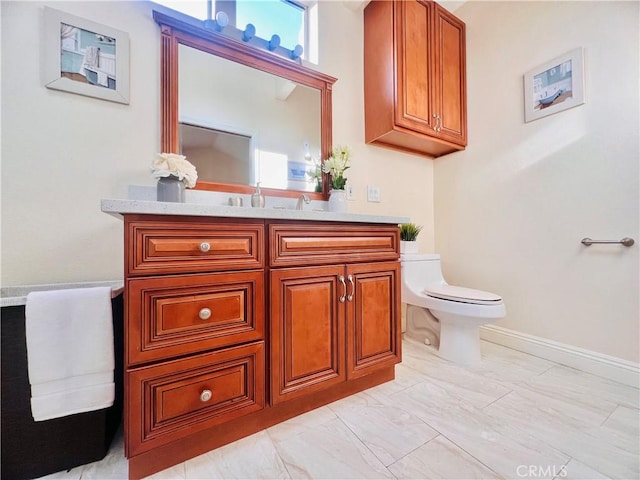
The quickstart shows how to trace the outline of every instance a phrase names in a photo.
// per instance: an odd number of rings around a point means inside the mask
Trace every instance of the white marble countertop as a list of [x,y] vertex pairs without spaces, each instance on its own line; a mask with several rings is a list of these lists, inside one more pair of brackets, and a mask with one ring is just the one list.
[[101,211],[119,217],[123,214],[148,214],[198,216],[265,219],[286,220],[299,220],[337,222],[350,222],[394,224],[407,223],[411,220],[407,217],[332,212],[313,210],[299,210],[291,209],[239,207],[198,203],[184,203],[162,202],[146,200],[116,199],[102,199],[101,204]]
[[30,292],[39,291],[44,291],[81,288],[104,287],[112,287],[112,298],[123,292],[124,281],[102,281],[100,282],[65,283],[53,284],[45,284],[1,287],[0,292],[0,306],[4,307],[26,305],[26,297]]

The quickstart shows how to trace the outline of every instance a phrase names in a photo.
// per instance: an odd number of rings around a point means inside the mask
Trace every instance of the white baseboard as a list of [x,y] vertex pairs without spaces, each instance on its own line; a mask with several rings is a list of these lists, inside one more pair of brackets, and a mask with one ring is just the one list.
[[640,365],[636,363],[603,354],[523,333],[493,325],[486,325],[480,328],[480,335],[481,339],[504,346],[589,373],[640,389]]

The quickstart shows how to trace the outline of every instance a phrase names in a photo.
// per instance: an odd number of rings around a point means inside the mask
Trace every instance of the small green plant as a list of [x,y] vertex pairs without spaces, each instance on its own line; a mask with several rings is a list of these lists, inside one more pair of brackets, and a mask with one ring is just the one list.
[[421,231],[423,227],[412,223],[407,223],[405,224],[400,224],[400,237],[402,241],[416,241],[418,235]]

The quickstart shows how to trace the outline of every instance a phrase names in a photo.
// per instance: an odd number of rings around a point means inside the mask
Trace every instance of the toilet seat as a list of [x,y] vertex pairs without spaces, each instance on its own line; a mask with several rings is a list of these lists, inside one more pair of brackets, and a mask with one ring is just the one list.
[[429,285],[423,292],[428,296],[444,300],[453,301],[470,304],[487,305],[495,305],[502,302],[502,298],[495,294],[488,292],[462,287],[444,284]]

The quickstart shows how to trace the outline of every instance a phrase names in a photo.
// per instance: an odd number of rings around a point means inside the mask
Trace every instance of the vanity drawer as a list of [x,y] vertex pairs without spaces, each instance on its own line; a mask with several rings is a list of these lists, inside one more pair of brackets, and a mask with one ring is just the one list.
[[235,221],[203,218],[197,220],[172,217],[166,220],[150,220],[146,217],[132,215],[125,218],[125,244],[131,246],[125,250],[127,273],[131,275],[147,275],[263,268],[264,225],[260,222]]
[[127,371],[128,393],[127,397],[129,417],[126,423],[128,431],[127,456],[131,456],[247,414],[264,409],[265,388],[264,341],[239,347],[235,347]]
[[258,271],[153,277],[127,280],[128,297],[126,319],[128,336],[127,347],[127,364],[137,364],[235,344],[264,339],[264,271]]
[[382,261],[399,259],[399,229],[396,225],[384,226],[339,225],[325,224],[321,225],[289,224],[270,224],[269,229],[270,238],[269,259],[269,266],[274,267],[300,265],[312,265],[349,262]]

